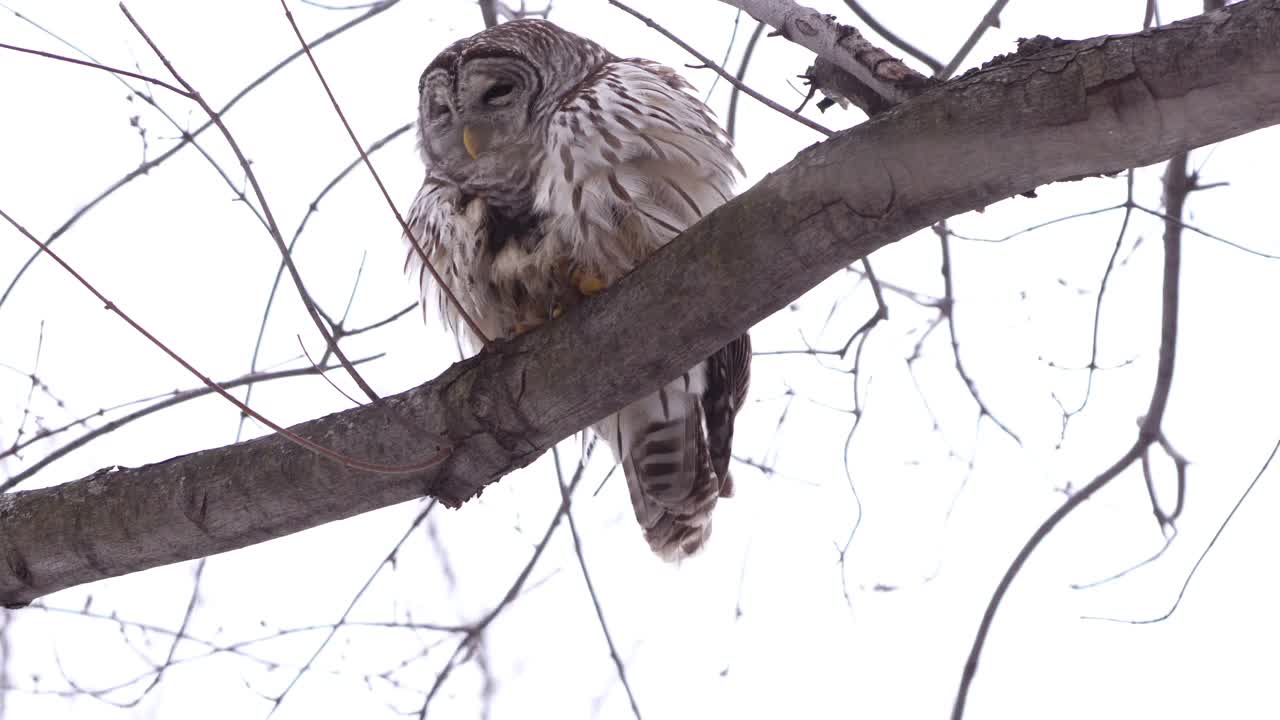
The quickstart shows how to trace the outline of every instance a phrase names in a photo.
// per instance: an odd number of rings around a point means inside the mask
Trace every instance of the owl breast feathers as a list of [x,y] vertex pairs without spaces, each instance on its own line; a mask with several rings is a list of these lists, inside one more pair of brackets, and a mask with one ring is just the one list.
[[[450,45],[429,64],[420,81],[419,140],[427,175],[410,212],[411,246],[406,264],[417,266],[425,297],[433,296],[447,326],[473,350],[481,344],[441,287],[429,292],[429,278],[420,259],[424,254],[482,333],[491,338],[510,337],[538,325],[618,279],[713,208],[726,201],[740,168],[726,135],[677,72],[649,60],[617,58],[595,43],[542,20],[521,20],[500,25]],[[729,465],[734,421],[747,391],[751,354],[749,337],[745,334],[675,380],[593,426],[623,466],[636,516],[652,549],[668,561],[701,549],[710,533],[712,510],[718,498],[732,493]]]

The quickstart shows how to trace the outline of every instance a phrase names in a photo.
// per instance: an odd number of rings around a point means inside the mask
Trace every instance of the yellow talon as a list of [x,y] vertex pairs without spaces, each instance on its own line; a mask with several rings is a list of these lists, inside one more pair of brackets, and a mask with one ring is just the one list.
[[537,327],[542,324],[542,321],[536,320],[537,321],[525,322],[517,322],[514,327],[514,334],[519,335],[529,331]]
[[591,296],[597,294],[605,289],[606,285],[600,277],[592,273],[579,271],[576,271],[573,276],[573,281],[580,293],[585,296]]

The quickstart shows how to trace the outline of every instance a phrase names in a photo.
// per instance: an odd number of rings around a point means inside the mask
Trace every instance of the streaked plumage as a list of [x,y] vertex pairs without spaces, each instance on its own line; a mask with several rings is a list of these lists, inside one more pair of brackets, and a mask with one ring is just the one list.
[[[491,338],[509,337],[539,324],[604,285],[612,283],[729,196],[739,166],[726,136],[677,72],[647,60],[617,58],[598,45],[542,20],[521,20],[501,25],[452,44],[431,62],[420,81],[419,133],[426,178],[410,212],[410,227],[434,267],[484,333]],[[668,560],[688,555],[702,546],[710,532],[710,513],[717,499],[733,490],[728,468],[734,418],[744,399],[749,378],[750,344],[746,334],[661,389],[593,426],[623,464],[636,515],[653,550]],[[420,266],[424,293],[433,295],[447,325],[474,349],[479,343],[440,289],[427,293],[428,277]],[[411,247],[407,263],[420,265],[419,254]]]

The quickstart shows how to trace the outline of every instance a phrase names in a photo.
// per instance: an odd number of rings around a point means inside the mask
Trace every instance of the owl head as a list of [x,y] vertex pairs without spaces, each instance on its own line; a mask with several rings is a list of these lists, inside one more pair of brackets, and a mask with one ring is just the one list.
[[431,174],[459,185],[464,191],[483,194],[512,185],[515,173],[534,166],[533,157],[543,147],[547,124],[559,103],[581,82],[614,57],[602,47],[545,20],[527,19],[501,24],[451,44],[430,63],[419,80],[419,139],[423,158]]

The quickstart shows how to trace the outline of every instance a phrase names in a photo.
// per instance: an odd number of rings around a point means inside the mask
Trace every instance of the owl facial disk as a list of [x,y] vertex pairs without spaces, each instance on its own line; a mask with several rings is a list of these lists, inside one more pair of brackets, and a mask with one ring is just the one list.
[[448,63],[428,68],[420,84],[420,131],[424,158],[435,171],[460,180],[466,179],[478,187],[488,183],[491,175],[504,173],[537,141],[534,108],[542,87],[541,75],[525,58],[505,54],[466,55],[458,64]]
[[456,92],[457,119],[461,126],[460,141],[467,155],[474,161],[481,153],[500,152],[506,148],[526,141],[525,135],[528,130],[530,91],[536,80],[526,62],[508,57],[478,57],[464,63],[458,80]]

